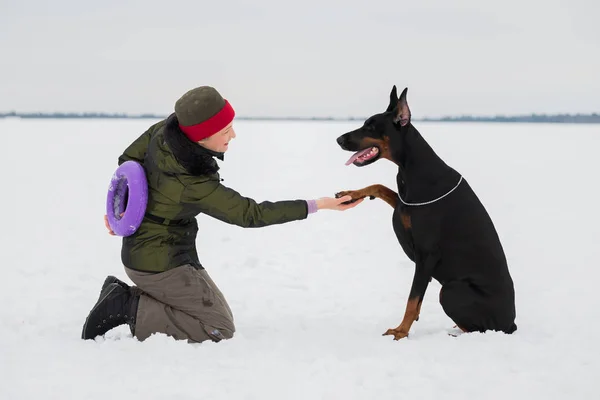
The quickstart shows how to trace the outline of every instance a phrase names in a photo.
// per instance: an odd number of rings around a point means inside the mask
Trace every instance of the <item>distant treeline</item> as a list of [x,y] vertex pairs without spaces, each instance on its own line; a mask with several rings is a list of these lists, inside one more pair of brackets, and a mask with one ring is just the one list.
[[488,117],[466,116],[445,117],[437,118],[423,118],[422,121],[464,122],[493,122],[516,123],[600,123],[600,114],[596,113],[591,114],[555,114],[551,115],[541,114],[536,114],[517,116],[498,116]]
[[123,113],[49,113],[29,113],[9,112],[7,113],[0,113],[0,118],[12,117],[27,118],[54,119],[90,119],[94,118],[105,119],[159,119],[164,117],[151,114],[131,115]]
[[[591,114],[536,114],[517,116],[450,116],[434,118],[427,117],[421,118],[412,118],[416,121],[447,122],[489,122],[514,123],[600,123],[600,114],[595,113]],[[13,117],[28,119],[143,119],[163,119],[167,115],[147,114],[133,115],[122,113],[31,113],[10,112],[6,113],[0,113],[0,118]],[[248,117],[240,116],[235,118],[239,120],[302,121],[363,121],[366,117],[348,117],[344,118],[336,117]]]

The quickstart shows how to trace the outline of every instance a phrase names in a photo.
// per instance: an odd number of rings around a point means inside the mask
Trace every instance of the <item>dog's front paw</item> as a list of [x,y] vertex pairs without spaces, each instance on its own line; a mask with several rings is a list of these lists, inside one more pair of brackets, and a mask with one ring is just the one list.
[[361,198],[356,191],[342,191],[335,194],[335,198],[340,198],[349,195],[352,197],[352,200],[342,203],[343,204],[350,204],[355,202]]
[[351,197],[353,193],[356,193],[356,191],[341,191],[336,193],[335,194],[335,198],[339,198],[343,197],[347,195],[351,195]]
[[[338,198],[343,197],[349,194],[352,198],[353,199],[349,201],[341,204],[350,204],[355,202],[368,196],[359,191],[342,191],[337,193],[336,192],[335,197]],[[369,196],[372,199],[374,199],[374,196]]]
[[408,337],[408,333],[404,330],[399,328],[394,328],[396,329],[388,329],[382,336],[390,335],[394,335],[394,340],[399,340],[403,338]]

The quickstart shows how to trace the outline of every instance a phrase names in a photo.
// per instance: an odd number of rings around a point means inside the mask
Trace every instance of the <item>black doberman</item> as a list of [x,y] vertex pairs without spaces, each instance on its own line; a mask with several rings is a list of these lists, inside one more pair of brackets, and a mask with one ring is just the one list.
[[397,328],[388,330],[383,335],[393,335],[395,340],[407,337],[413,322],[418,320],[422,301],[430,281],[434,277],[442,286],[439,300],[444,311],[463,332],[501,331],[512,334],[516,329],[515,292],[504,251],[491,218],[465,178],[441,159],[411,123],[411,113],[406,99],[407,87],[398,98],[395,85],[391,91],[389,104],[385,112],[373,115],[364,122],[363,126],[337,138],[337,142],[343,150],[357,152],[345,163],[361,167],[371,164],[383,157],[398,165],[397,183],[398,193],[382,185],[372,185],[359,190],[338,192],[336,196],[351,195],[354,201],[366,197],[382,199],[394,209],[392,220],[393,229],[404,252],[415,264],[415,271],[403,320]]

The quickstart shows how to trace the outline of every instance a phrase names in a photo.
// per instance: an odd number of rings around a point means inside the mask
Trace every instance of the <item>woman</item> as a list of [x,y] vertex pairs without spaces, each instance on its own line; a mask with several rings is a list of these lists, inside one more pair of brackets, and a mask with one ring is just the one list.
[[[175,103],[175,112],[166,119],[153,125],[129,146],[119,158],[119,165],[131,159],[144,165],[148,182],[148,203],[145,217],[137,231],[123,240],[121,257],[127,274],[136,286],[132,287],[112,276],[106,278],[98,300],[87,317],[82,332],[82,339],[92,339],[119,325],[128,324],[133,335],[142,341],[154,333],[164,333],[178,340],[187,340],[191,342],[218,341],[231,338],[235,330],[232,313],[224,297],[199,261],[195,245],[198,229],[196,216],[202,213],[228,223],[247,228],[267,226],[301,220],[320,209],[345,210],[357,206],[361,201],[345,205],[352,197],[333,198],[326,197],[315,200],[293,200],[258,203],[221,184],[215,157],[222,160],[231,139],[236,137],[232,124],[235,114],[230,104],[213,87],[203,86],[188,91]],[[105,215],[105,222],[110,234],[114,234],[110,229]]]

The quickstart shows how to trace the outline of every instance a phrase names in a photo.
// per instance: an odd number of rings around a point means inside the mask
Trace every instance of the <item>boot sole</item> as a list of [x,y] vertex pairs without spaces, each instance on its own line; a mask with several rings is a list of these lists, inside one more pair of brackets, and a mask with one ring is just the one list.
[[85,335],[89,320],[89,317],[96,309],[117,287],[118,286],[114,286],[103,296],[98,300],[88,315],[88,319],[87,317],[83,328],[81,337],[83,340],[94,339],[93,337],[87,337],[86,339],[86,335]]

